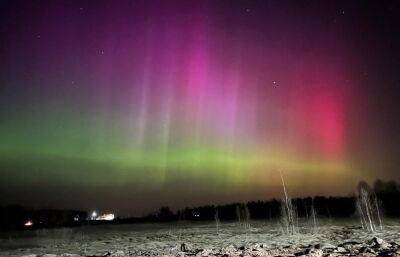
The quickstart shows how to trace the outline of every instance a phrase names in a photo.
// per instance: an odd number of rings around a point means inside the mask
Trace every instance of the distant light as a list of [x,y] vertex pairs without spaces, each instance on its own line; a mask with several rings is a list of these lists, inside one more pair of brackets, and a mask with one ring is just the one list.
[[109,214],[104,214],[96,218],[96,220],[98,220],[111,221],[115,219],[115,215],[111,213],[107,213]]
[[29,220],[23,224],[25,225],[23,226],[29,227],[33,226],[33,222],[30,220]]
[[93,220],[97,220],[96,219],[98,215],[96,211],[93,211],[91,215],[91,219]]
[[196,217],[197,217],[201,216],[198,214],[193,215]]
[[79,215],[77,215],[74,217],[74,221],[79,221]]

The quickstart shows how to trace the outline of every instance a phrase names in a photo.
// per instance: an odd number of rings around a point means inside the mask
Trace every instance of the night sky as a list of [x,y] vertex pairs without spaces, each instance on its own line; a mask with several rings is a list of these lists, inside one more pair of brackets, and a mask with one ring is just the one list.
[[400,1],[106,1],[0,1],[0,204],[16,204],[39,207],[109,210],[125,215],[142,215],[163,205],[178,207],[268,199],[282,196],[279,171],[283,173],[291,196],[350,195],[360,180],[400,179]]

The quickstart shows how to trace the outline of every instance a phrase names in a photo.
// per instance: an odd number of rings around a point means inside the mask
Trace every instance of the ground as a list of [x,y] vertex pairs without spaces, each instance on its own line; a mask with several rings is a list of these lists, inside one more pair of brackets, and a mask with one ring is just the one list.
[[400,220],[386,220],[383,231],[369,232],[362,229],[357,220],[320,220],[317,228],[310,226],[304,221],[300,227],[299,232],[293,235],[285,235],[278,221],[251,221],[249,226],[235,222],[226,223],[222,222],[217,230],[216,223],[183,222],[156,224],[110,225],[88,226],[76,228],[67,228],[6,233],[0,233],[0,257],[14,256],[47,257],[63,256],[67,257],[90,256],[216,256],[224,257],[233,256],[306,256],[314,257],[357,256],[400,256]]

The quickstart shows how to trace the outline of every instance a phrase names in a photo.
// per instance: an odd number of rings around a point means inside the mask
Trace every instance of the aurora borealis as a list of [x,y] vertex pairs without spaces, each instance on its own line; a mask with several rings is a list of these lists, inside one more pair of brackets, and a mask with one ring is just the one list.
[[399,151],[397,90],[400,80],[397,72],[399,61],[396,28],[398,5],[393,2],[369,3],[341,1],[62,1],[5,1],[0,4],[1,37],[0,52],[0,143],[1,201],[42,206],[112,209],[123,213],[140,214],[163,205],[178,207],[200,204],[263,199],[281,196],[279,171],[283,172],[293,195],[348,195],[360,179],[370,181],[376,178],[399,179],[397,155]]

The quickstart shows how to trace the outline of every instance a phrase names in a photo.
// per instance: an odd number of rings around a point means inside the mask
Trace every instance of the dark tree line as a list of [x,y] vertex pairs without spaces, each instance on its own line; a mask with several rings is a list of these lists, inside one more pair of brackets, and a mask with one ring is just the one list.
[[[164,222],[181,221],[210,221],[215,219],[217,211],[218,213],[218,219],[222,221],[233,221],[238,219],[238,208],[242,213],[244,207],[247,214],[247,211],[251,219],[276,219],[281,217],[281,203],[280,199],[274,199],[267,201],[253,201],[245,203],[234,203],[216,206],[212,205],[190,208],[185,208],[176,212],[171,211],[167,206],[162,207],[155,213],[143,217],[120,219],[116,219],[110,223]],[[65,226],[75,226],[85,224],[89,224],[87,220],[87,213],[83,211],[63,210],[34,210],[25,208],[18,206],[0,206],[0,230],[23,229],[25,223],[30,219],[33,223],[35,228],[47,228]],[[313,210],[319,217],[338,218],[343,218],[355,216],[356,210],[356,195],[347,197],[326,197],[322,196],[292,199],[294,205],[299,217],[309,217]],[[389,217],[400,217],[400,185],[394,181],[385,182],[380,180],[376,180],[371,189],[376,195],[381,205],[384,216]],[[90,224],[104,224],[101,222],[91,221]],[[360,184],[365,184],[365,182],[360,182]]]
[[[243,206],[247,207],[251,219],[276,219],[281,217],[281,200],[273,199],[269,201],[252,201],[244,204],[240,203],[235,203],[224,205],[220,205],[216,206],[212,205],[190,208],[186,208],[175,213],[169,210],[169,214],[167,217],[164,210],[164,215],[160,216],[155,215],[154,217],[161,221],[187,220],[190,221],[205,221],[214,220],[216,211],[218,211],[218,216],[220,220],[227,221],[232,221],[237,219],[237,210],[238,206]],[[309,197],[305,198],[296,198],[292,200],[297,210],[298,217],[309,217],[312,209],[313,207],[319,216],[328,217],[351,217],[355,212],[355,197],[327,197],[319,196],[313,198]],[[163,207],[164,209],[169,207]]]
[[[330,218],[342,218],[351,217],[356,214],[356,196],[340,197],[335,197],[315,196],[317,197],[296,198],[292,200],[296,208],[299,217],[309,217],[313,208],[318,216]],[[151,216],[153,221],[176,221],[181,220],[196,221],[209,221],[214,219],[217,210],[219,220],[231,221],[237,219],[237,207],[242,205],[242,203],[232,203],[224,205],[212,205],[190,208],[186,208],[173,213],[167,206],[160,209],[159,215],[155,214]],[[400,217],[400,185],[394,181],[385,182],[381,180],[376,180],[372,189],[381,203],[383,214],[388,217]],[[251,219],[276,219],[281,217],[281,203],[280,199],[273,199],[269,201],[253,201],[245,203],[250,215]]]
[[376,193],[377,197],[381,203],[384,213],[385,216],[394,217],[400,217],[400,185],[395,181],[383,182],[385,181],[380,180],[376,180],[373,187],[375,193]]
[[65,226],[74,226],[79,225],[87,219],[87,213],[83,211],[67,210],[57,210],[47,209],[35,210],[15,205],[9,206],[0,206],[0,230],[11,230],[27,228],[24,224],[29,221],[33,223],[32,227],[37,228],[49,228]]

